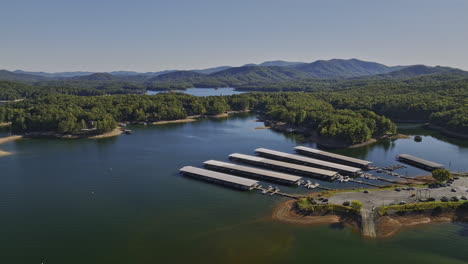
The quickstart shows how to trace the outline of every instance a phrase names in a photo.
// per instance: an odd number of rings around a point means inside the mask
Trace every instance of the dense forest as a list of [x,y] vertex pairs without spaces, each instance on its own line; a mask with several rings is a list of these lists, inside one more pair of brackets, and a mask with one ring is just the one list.
[[[388,120],[427,122],[453,132],[468,135],[468,77],[458,74],[435,74],[399,79],[368,78],[364,79],[308,79],[280,81],[295,72],[281,70],[283,77],[272,83],[241,86],[236,89],[264,91],[290,91],[278,93],[252,93],[234,96],[199,98],[183,95],[168,94],[155,96],[140,95],[150,87],[113,80],[104,81],[98,80],[41,81],[31,84],[8,81],[0,81],[0,100],[29,99],[18,103],[0,107],[0,122],[13,122],[13,129],[19,133],[37,131],[58,131],[62,133],[73,133],[88,128],[97,128],[100,132],[107,131],[119,121],[153,121],[177,119],[196,114],[209,115],[247,108],[261,111],[269,119],[317,131],[323,136],[340,139],[352,143],[361,142],[371,137],[394,131],[394,125]],[[172,82],[173,78],[198,78],[204,74],[187,71],[183,72],[178,71],[156,77],[161,82],[165,82],[172,88],[190,88],[190,83]],[[243,69],[233,68],[212,75],[227,79],[226,71],[246,81],[252,68],[247,67]],[[272,67],[263,73],[270,75]],[[215,83],[206,86],[219,86]]]
[[198,97],[177,93],[168,93],[149,96],[141,95],[88,96],[88,97],[64,95],[49,95],[10,104],[0,108],[0,122],[12,122],[12,130],[17,133],[40,132],[52,131],[60,133],[76,133],[88,129],[95,129],[100,133],[110,131],[116,127],[117,122],[127,122],[140,121],[150,122],[164,120],[182,119],[192,115],[215,115],[231,110],[241,110],[250,109],[262,112],[268,119],[285,122],[289,124],[316,130],[324,137],[335,138],[350,143],[355,143],[367,141],[370,137],[395,132],[395,125],[388,119],[369,111],[336,110],[329,104],[317,98],[312,94],[296,93],[255,93],[227,96]]

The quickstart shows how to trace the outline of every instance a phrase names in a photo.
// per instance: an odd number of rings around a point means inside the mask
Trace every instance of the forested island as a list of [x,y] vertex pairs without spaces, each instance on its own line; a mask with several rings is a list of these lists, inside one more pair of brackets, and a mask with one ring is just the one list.
[[[464,138],[468,137],[468,73],[461,70],[445,67],[428,67],[423,65],[390,67],[375,63],[352,60],[321,61],[304,63],[271,62],[260,65],[249,65],[241,67],[222,67],[197,71],[173,71],[142,75],[121,75],[106,73],[93,73],[85,76],[52,78],[5,71],[0,71],[0,101],[22,100],[11,103],[3,102],[0,108],[0,123],[10,123],[13,133],[24,134],[50,132],[73,135],[88,131],[97,134],[105,133],[114,129],[118,122],[154,122],[184,119],[190,116],[212,116],[231,111],[253,110],[273,128],[291,130],[316,138],[337,140],[346,144],[355,144],[395,133],[396,129],[394,122],[415,122],[426,123],[432,128],[440,130],[450,135]],[[146,95],[147,90],[198,87],[223,87],[227,86],[252,93],[228,96],[197,97],[176,93],[153,95]]]

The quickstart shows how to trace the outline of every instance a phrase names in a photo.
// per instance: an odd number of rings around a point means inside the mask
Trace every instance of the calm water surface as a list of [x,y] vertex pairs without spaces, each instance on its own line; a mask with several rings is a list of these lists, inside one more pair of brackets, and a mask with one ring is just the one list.
[[[379,263],[468,263],[468,224],[441,224],[418,227],[381,241],[365,240],[348,227],[321,226],[317,227],[299,226],[273,221],[270,216],[273,208],[284,199],[255,192],[240,192],[180,176],[177,169],[185,165],[199,166],[207,159],[227,160],[227,155],[234,152],[253,154],[254,148],[263,147],[292,152],[294,146],[301,144],[296,137],[283,135],[269,130],[255,130],[263,123],[257,123],[254,116],[242,115],[227,119],[209,119],[192,123],[142,127],[132,127],[134,134],[99,140],[64,140],[26,139],[1,145],[0,149],[13,152],[13,156],[0,157],[0,263],[212,263]],[[451,166],[451,169],[468,171],[468,142],[454,140],[414,127],[405,127],[402,132],[423,135],[423,141],[419,143],[406,139],[383,141],[371,146],[338,152],[373,161],[378,165],[395,164],[394,157],[399,153],[413,154]],[[411,175],[428,174],[418,169],[408,168],[404,173]],[[280,187],[285,191],[293,193],[305,193],[304,189]]]
[[[233,88],[187,88],[189,89],[178,91],[179,92],[186,93],[195,96],[221,96],[237,94],[244,93],[244,92],[239,91],[235,91],[235,89]],[[164,93],[168,91],[148,91],[147,94],[151,95],[160,93]]]

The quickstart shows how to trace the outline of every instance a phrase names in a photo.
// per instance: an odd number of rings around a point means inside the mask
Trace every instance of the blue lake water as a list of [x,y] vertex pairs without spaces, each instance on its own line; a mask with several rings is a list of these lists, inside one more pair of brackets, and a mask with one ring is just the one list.
[[[263,147],[292,153],[294,146],[302,144],[299,137],[256,128],[264,125],[255,121],[255,116],[244,114],[225,119],[207,119],[191,123],[153,126],[132,126],[133,134],[98,140],[81,139],[77,140],[25,139],[0,145],[0,149],[15,153],[10,156],[0,157],[0,258],[2,263],[139,263],[360,263],[437,263],[451,264],[468,262],[468,225],[463,223],[427,225],[399,233],[395,236],[381,241],[367,240],[348,227],[324,226],[298,226],[271,220],[272,209],[285,198],[263,195],[258,192],[240,192],[178,175],[178,169],[184,165],[201,166],[203,161],[210,159],[226,161],[229,154],[234,152],[253,154],[254,148]],[[374,161],[378,166],[395,164],[395,154],[407,153],[445,164],[453,170],[468,171],[468,142],[451,139],[417,127],[402,127],[401,132],[423,136],[422,143],[409,139],[385,140],[372,145],[354,149],[332,150],[339,153]],[[401,172],[410,175],[419,175],[428,173],[410,166]],[[307,193],[307,189],[279,187],[289,193]],[[351,182],[339,186],[353,187]],[[321,183],[333,187],[334,183]],[[304,144],[315,147],[314,143]]]
[[[185,90],[176,91],[179,92],[186,93],[195,96],[217,96],[230,95],[244,93],[240,91],[235,91],[235,88],[189,88]],[[154,94],[163,93],[168,91],[149,91],[146,93],[150,95]]]

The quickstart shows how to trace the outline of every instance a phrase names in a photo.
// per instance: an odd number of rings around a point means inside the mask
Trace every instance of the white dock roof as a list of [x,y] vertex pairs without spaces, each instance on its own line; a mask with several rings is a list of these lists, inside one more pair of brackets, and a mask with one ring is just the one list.
[[322,166],[329,167],[331,170],[336,169],[352,173],[356,173],[362,169],[358,168],[357,168],[340,164],[324,161],[317,159],[302,156],[293,154],[286,153],[278,151],[271,150],[263,148],[259,148],[254,151],[256,152],[268,154],[281,157],[295,160],[308,163],[315,164]]
[[290,163],[263,158],[255,156],[246,155],[237,153],[236,153],[229,155],[229,157],[247,160],[259,162],[276,166],[278,166],[292,169],[311,173],[320,175],[328,177],[332,177],[338,174],[337,172],[328,170],[321,169]]
[[333,153],[320,150],[312,148],[310,148],[302,146],[298,146],[294,148],[300,150],[307,152],[314,153],[321,155],[326,156],[333,158],[351,162],[358,164],[365,165],[363,166],[368,165],[372,163],[371,161],[368,161],[350,157]]
[[236,170],[265,176],[268,177],[275,178],[283,180],[292,182],[296,182],[302,179],[301,177],[293,175],[282,173],[261,169],[244,166],[230,163],[213,160],[209,160],[204,162],[204,164],[206,164]]
[[196,174],[204,177],[216,179],[221,181],[228,182],[248,187],[252,187],[253,185],[258,184],[258,181],[253,180],[241,177],[231,175],[223,173],[217,172],[212,171],[200,168],[190,166],[186,166],[182,168],[181,167],[180,171],[183,172]]
[[434,168],[443,168],[444,166],[445,165],[440,164],[420,158],[407,154],[400,154],[399,157],[416,162],[421,164],[424,165]]

